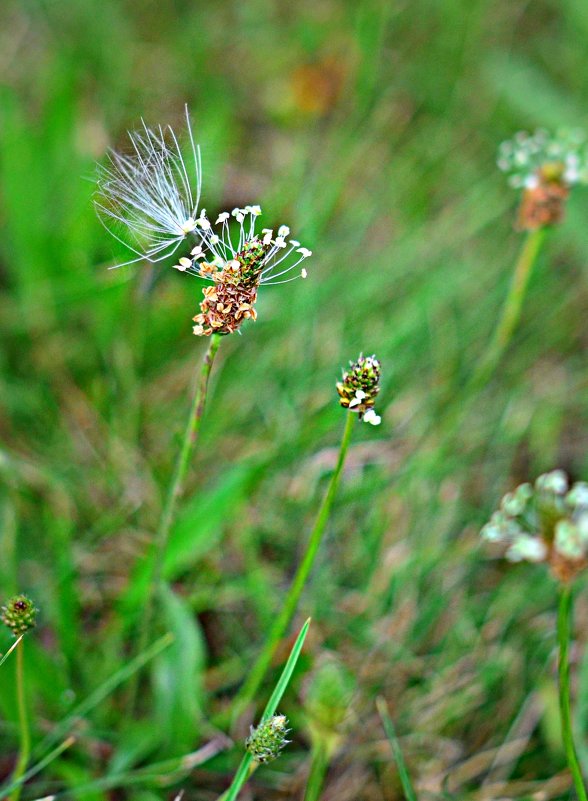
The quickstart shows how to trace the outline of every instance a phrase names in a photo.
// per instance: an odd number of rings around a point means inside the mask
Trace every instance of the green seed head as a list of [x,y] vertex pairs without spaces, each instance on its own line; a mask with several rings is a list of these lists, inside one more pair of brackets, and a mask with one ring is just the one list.
[[260,724],[257,728],[251,727],[250,734],[245,743],[247,750],[258,763],[266,763],[275,760],[280,754],[285,745],[290,742],[286,737],[289,731],[287,718],[283,715],[275,715],[268,720]]
[[36,625],[36,616],[38,611],[35,607],[33,601],[22,594],[11,597],[1,609],[0,614],[0,619],[11,631],[15,637],[21,636]]

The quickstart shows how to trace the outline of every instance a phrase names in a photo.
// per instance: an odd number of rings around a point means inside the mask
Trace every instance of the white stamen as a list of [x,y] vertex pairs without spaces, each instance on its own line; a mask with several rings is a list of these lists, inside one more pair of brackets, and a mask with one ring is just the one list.
[[368,409],[365,413],[363,417],[363,421],[375,426],[380,424],[381,420],[381,416],[377,415],[373,409]]

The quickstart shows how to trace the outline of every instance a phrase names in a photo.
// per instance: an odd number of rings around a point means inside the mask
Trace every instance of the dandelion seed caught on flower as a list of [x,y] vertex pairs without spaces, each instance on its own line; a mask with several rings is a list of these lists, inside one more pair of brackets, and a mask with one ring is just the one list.
[[95,203],[100,219],[109,232],[135,254],[135,258],[118,266],[122,266],[144,260],[154,263],[171,256],[189,236],[199,237],[196,230],[201,191],[201,159],[199,147],[195,144],[187,108],[186,118],[189,146],[185,156],[172,127],[151,129],[144,124],[142,130],[129,133],[131,148],[127,154],[111,150],[106,164],[99,166]]

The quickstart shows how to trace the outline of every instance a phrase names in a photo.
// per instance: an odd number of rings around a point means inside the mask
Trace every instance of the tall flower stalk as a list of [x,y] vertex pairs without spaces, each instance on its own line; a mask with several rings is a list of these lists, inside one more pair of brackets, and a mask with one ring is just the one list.
[[[189,146],[185,155],[172,128],[149,129],[144,123],[141,131],[129,134],[131,149],[129,155],[111,151],[107,163],[99,168],[96,205],[99,216],[108,231],[131,250],[133,256],[125,265],[143,260],[153,263],[161,262],[181,250],[174,269],[209,282],[203,289],[199,312],[193,319],[194,335],[210,337],[209,345],[201,365],[186,427],[154,538],[147,593],[142,606],[139,628],[138,648],[141,653],[148,644],[155,599],[161,584],[170,534],[201,425],[206,402],[210,375],[222,336],[237,332],[245,320],[257,320],[255,305],[260,285],[287,282],[307,275],[305,267],[293,272],[312,252],[289,237],[290,228],[280,225],[275,236],[273,229],[256,230],[257,220],[262,213],[261,206],[252,205],[219,214],[214,226],[208,219],[205,209],[200,209],[201,189],[201,159],[186,108],[186,118]],[[131,706],[135,705],[138,675],[131,689]]]
[[254,698],[262,683],[271,664],[274,654],[292,619],[322,542],[343,471],[354,425],[357,418],[373,425],[379,424],[380,418],[374,411],[375,398],[379,391],[380,363],[374,356],[367,357],[360,356],[357,362],[351,364],[349,370],[344,372],[342,381],[336,385],[341,405],[348,410],[338,453],[337,462],[313,526],[304,555],[286,595],[283,605],[270,630],[260,654],[235,700],[233,707],[233,717],[235,720]]
[[[26,699],[24,657],[24,649],[25,633],[35,626],[37,611],[32,601],[26,595],[18,595],[10,598],[0,612],[0,620],[9,628],[13,635],[17,637],[15,671],[19,734],[19,751],[17,761],[11,779],[13,783],[20,782],[25,773],[29,761],[31,749],[31,741]],[[19,783],[9,797],[11,801],[19,801],[23,783]]]
[[536,262],[546,235],[546,228],[537,228],[528,232],[516,263],[509,291],[503,305],[499,319],[487,349],[481,360],[472,380],[472,388],[477,388],[486,384],[495,371],[510,343],[519,321],[523,304],[534,266]]
[[[151,628],[155,595],[159,591],[163,577],[164,561],[172,525],[175,518],[178,502],[181,497],[191,458],[199,435],[208,393],[209,380],[213,364],[221,342],[221,336],[215,333],[210,339],[207,349],[198,371],[198,375],[186,426],[171,481],[169,485],[153,544],[153,570],[139,626],[138,653],[142,652],[148,644]],[[137,682],[135,681],[131,687],[132,704],[134,704]]]
[[567,760],[579,801],[588,801],[588,797],[574,742],[571,706],[569,652],[572,606],[572,593],[570,585],[564,584],[560,587],[557,631],[558,635],[559,655],[558,665],[559,703],[563,741]]
[[517,133],[514,138],[501,144],[497,162],[499,169],[508,175],[510,186],[522,191],[516,227],[527,235],[516,263],[511,284],[492,338],[472,378],[470,388],[477,389],[490,379],[509,345],[519,320],[530,279],[548,228],[560,223],[564,216],[566,203],[573,185],[588,183],[588,154],[585,135],[580,131],[562,131],[552,135],[541,129],[531,135],[524,132]]
[[506,558],[514,562],[526,561],[547,564],[555,578],[559,581],[559,600],[557,636],[559,650],[558,671],[558,688],[562,738],[569,767],[579,800],[588,801],[584,782],[574,742],[571,701],[569,654],[572,602],[572,583],[576,576],[588,566],[588,482],[577,482],[570,487],[566,474],[559,469],[538,477],[534,485],[525,483],[503,497],[500,506],[481,531],[486,541],[506,548]]

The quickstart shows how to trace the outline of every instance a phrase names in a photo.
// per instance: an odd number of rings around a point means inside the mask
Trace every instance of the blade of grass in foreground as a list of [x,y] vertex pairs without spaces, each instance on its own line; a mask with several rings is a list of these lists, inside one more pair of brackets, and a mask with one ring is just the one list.
[[399,776],[407,801],[418,801],[404,758],[387,705],[384,699],[380,697],[376,702],[377,708],[386,734],[389,740],[398,771]]
[[75,737],[71,736],[51,751],[41,760],[32,767],[16,780],[6,787],[1,790],[3,794],[0,798],[3,798],[14,790],[20,787],[40,772],[52,762],[56,760],[61,754],[72,746],[76,742]]
[[[287,687],[301,652],[310,624],[310,617],[301,629],[280,677],[263,713],[260,724],[266,722],[276,713],[277,707]],[[235,801],[241,788],[257,766],[250,753],[246,753],[243,758],[238,768],[230,788],[220,797],[219,801]]]
[[75,707],[38,746],[37,751],[47,747],[63,736],[71,724],[85,715],[103,701],[121,684],[129,679],[141,668],[160,653],[171,645],[174,640],[173,634],[166,633],[143,652],[139,654],[127,664],[111,676]]
[[9,656],[16,648],[18,646],[22,639],[23,635],[20,636],[12,645],[6,653],[0,659],[0,666],[4,663]]

